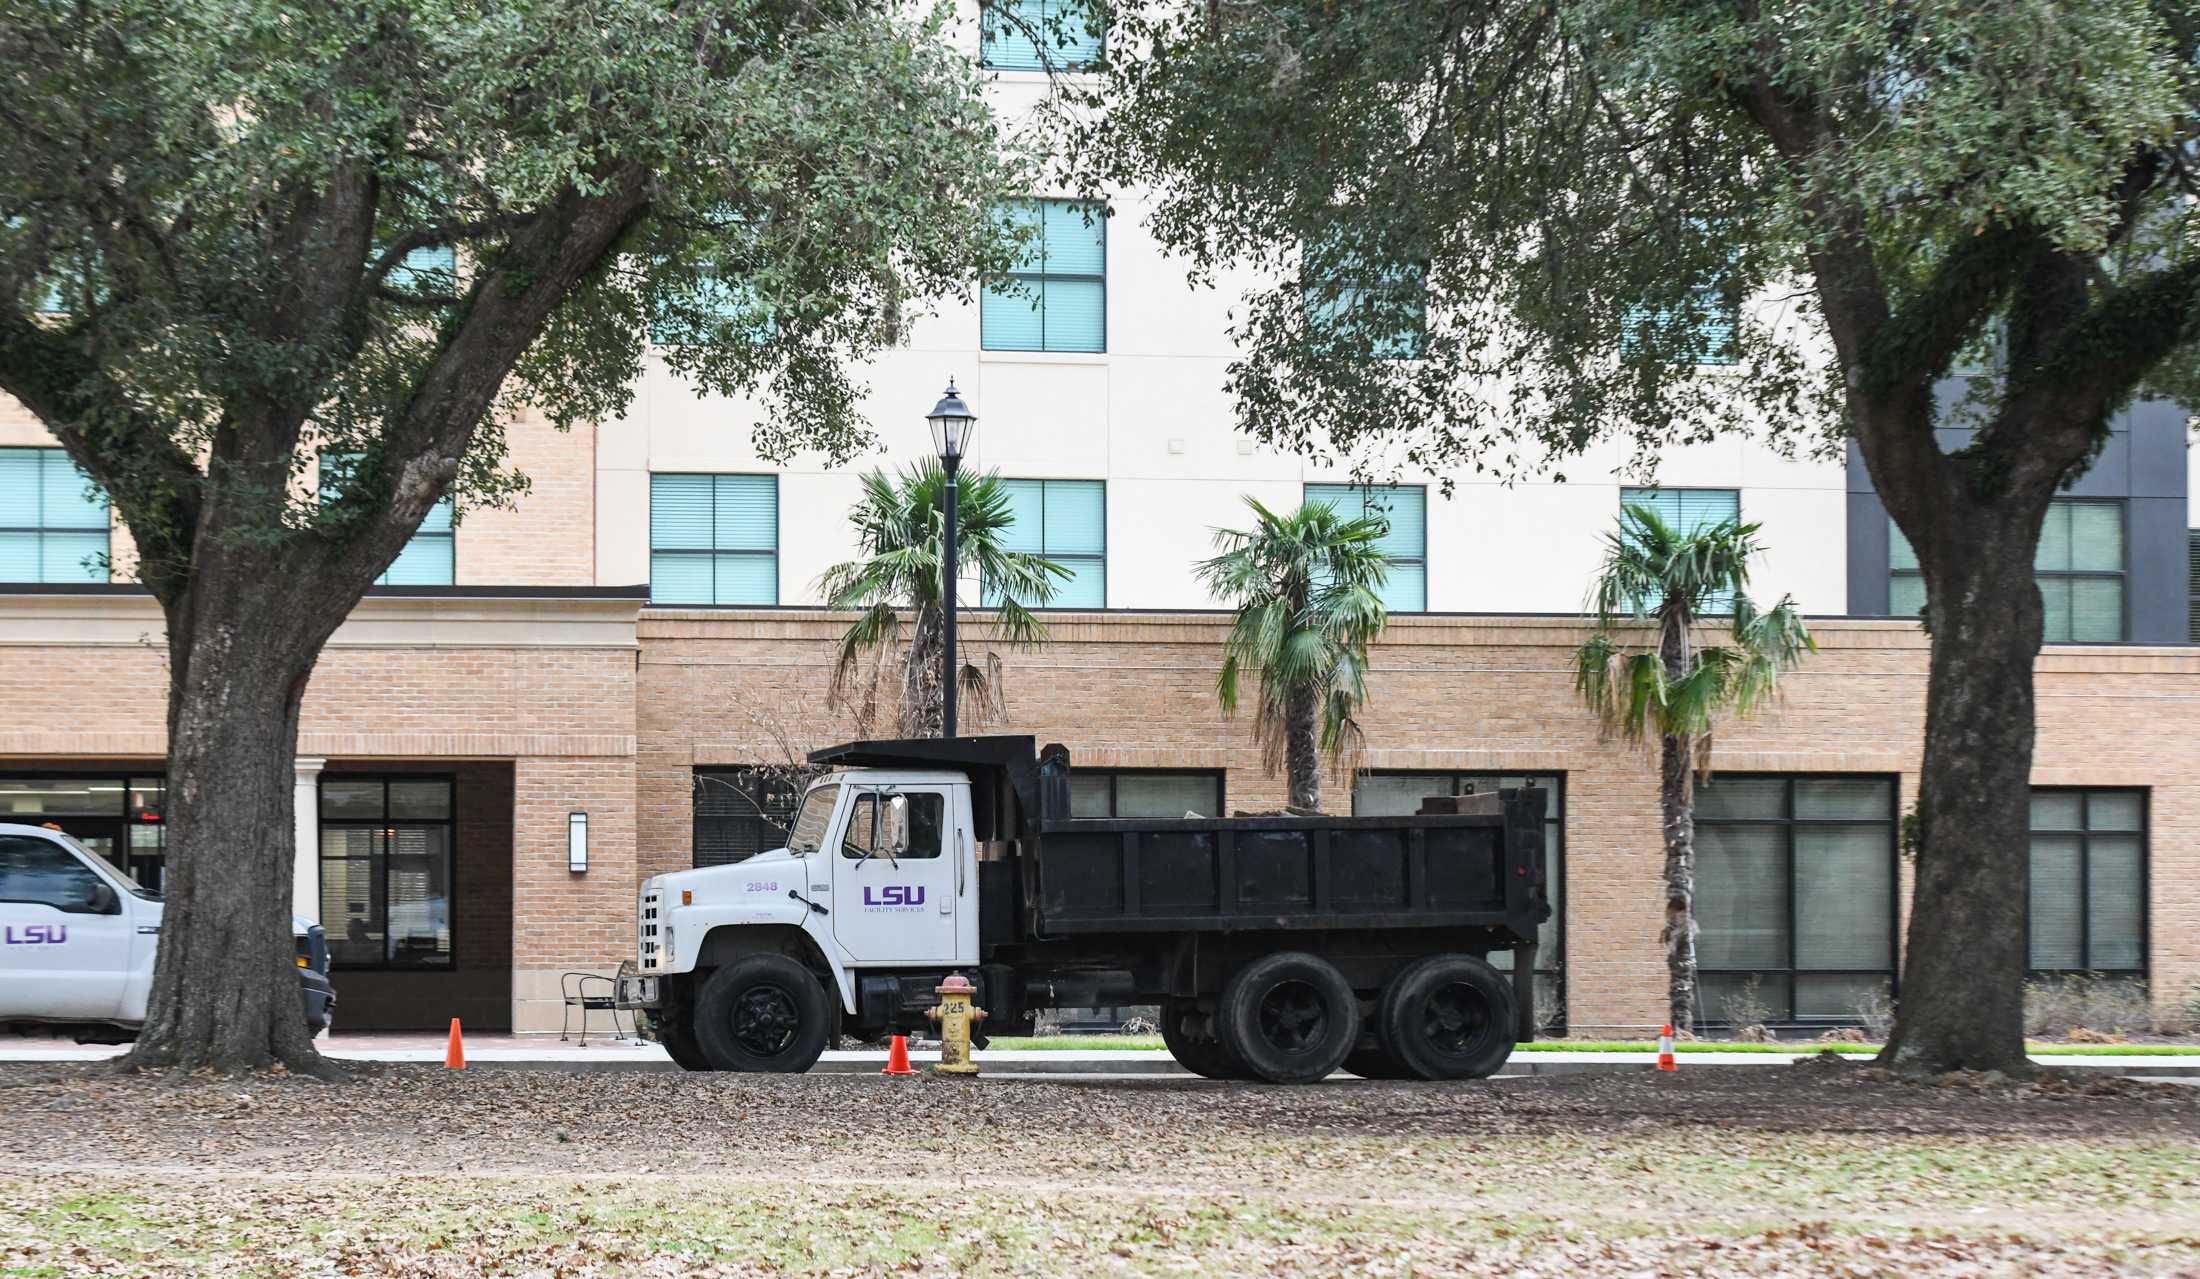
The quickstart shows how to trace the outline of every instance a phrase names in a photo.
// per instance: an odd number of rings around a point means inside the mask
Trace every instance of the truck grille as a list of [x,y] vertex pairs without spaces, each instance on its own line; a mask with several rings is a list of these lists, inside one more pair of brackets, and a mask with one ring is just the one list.
[[654,889],[641,894],[639,910],[639,967],[644,970],[651,970],[658,967],[659,957],[659,904],[660,894]]

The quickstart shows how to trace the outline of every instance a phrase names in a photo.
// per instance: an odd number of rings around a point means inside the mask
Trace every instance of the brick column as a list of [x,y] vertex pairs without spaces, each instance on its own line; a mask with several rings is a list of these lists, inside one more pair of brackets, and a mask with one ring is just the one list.
[[318,779],[326,763],[325,758],[300,756],[295,759],[294,802],[295,848],[293,891],[293,914],[320,923]]
[[[632,956],[635,947],[636,841],[636,767],[633,755],[585,757],[522,757],[514,760],[513,855],[512,1027],[516,1033],[554,1031],[560,1024],[559,976],[566,971],[614,972],[620,960]],[[568,814],[577,811],[588,813],[589,864],[582,874],[568,869]]]

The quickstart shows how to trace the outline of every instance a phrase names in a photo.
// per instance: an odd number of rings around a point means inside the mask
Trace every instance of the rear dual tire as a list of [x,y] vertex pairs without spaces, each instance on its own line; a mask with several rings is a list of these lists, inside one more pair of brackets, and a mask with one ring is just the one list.
[[1485,1078],[1501,1068],[1514,1049],[1518,1007],[1510,981],[1481,959],[1465,954],[1438,954],[1414,961],[1391,978],[1378,1003],[1375,1029],[1384,1063],[1370,1065],[1376,1070],[1394,1066],[1403,1073],[1385,1077],[1451,1080]]
[[1198,1009],[1196,1000],[1175,997],[1163,1005],[1160,1025],[1163,1042],[1174,1059],[1188,1071],[1203,1078],[1225,1080],[1247,1078],[1232,1062],[1228,1053],[1212,1033],[1212,1018]]
[[1303,1084],[1321,1080],[1341,1067],[1359,1039],[1361,1018],[1358,999],[1348,980],[1329,961],[1305,952],[1279,952],[1252,961],[1234,973],[1221,992],[1214,1017],[1215,1037],[1243,1077],[1279,1084]]

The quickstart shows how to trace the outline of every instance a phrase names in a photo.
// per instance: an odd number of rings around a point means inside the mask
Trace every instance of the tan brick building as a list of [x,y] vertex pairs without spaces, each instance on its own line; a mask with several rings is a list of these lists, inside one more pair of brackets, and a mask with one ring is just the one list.
[[[850,733],[824,705],[838,618],[816,611],[818,574],[850,553],[859,470],[906,465],[931,451],[920,417],[952,374],[982,418],[973,464],[1011,481],[1019,544],[1071,566],[1044,649],[1006,653],[1008,729],[1068,743],[1080,769],[1079,812],[1135,814],[1269,807],[1281,799],[1244,722],[1223,719],[1212,696],[1223,618],[1193,571],[1218,526],[1243,525],[1242,501],[1370,503],[1390,518],[1392,624],[1376,653],[1363,776],[1331,787],[1332,810],[1393,811],[1422,793],[1539,778],[1558,802],[1550,835],[1564,906],[1546,946],[1573,1027],[1650,1025],[1660,1019],[1658,811],[1649,761],[1599,736],[1570,693],[1569,659],[1585,589],[1622,501],[1653,501],[1681,520],[1737,517],[1761,526],[1760,596],[1793,595],[1822,644],[1774,712],[1724,730],[1701,812],[1702,959],[1714,1018],[1750,983],[1776,1019],[1838,1021],[1899,982],[1899,939],[1908,925],[1895,826],[1914,797],[1926,650],[1913,616],[1923,587],[1859,463],[1732,439],[1674,449],[1646,476],[1614,447],[1566,460],[1565,477],[1404,471],[1383,491],[1354,489],[1349,465],[1284,455],[1231,432],[1228,309],[1245,279],[1192,289],[1146,232],[1143,195],[1119,192],[1107,218],[1031,191],[1057,242],[1025,272],[1049,319],[1001,294],[913,321],[907,342],[861,371],[879,447],[852,467],[760,458],[749,439],[759,403],[702,398],[653,358],[624,417],[562,433],[528,421],[509,430],[513,463],[533,484],[513,509],[438,513],[336,636],[309,688],[299,749],[296,908],[329,927],[344,1025],[558,1026],[561,973],[610,970],[632,947],[634,890],[643,874],[738,857],[772,836],[756,812],[785,802],[744,769]],[[2181,409],[2146,403],[2119,417],[2099,460],[2051,515],[2039,567],[2050,645],[2040,661],[2040,723],[2028,902],[2034,967],[2145,979],[2166,1010],[2200,981],[2200,630],[2192,626],[2193,458]],[[160,876],[164,663],[159,610],[132,582],[131,541],[34,420],[0,400],[0,820],[54,821],[149,882]],[[1030,110],[1047,83],[1028,55],[983,41],[972,0],[958,29],[1009,116]],[[568,864],[576,814],[586,825],[587,869]]]

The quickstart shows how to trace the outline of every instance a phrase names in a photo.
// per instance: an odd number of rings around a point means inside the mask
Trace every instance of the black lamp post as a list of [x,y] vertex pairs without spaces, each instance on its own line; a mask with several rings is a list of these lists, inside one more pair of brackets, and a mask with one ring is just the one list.
[[942,737],[951,739],[957,735],[957,658],[956,654],[957,616],[956,591],[958,571],[958,466],[975,432],[976,417],[965,404],[951,379],[943,396],[927,416],[944,473],[943,654],[943,702]]

